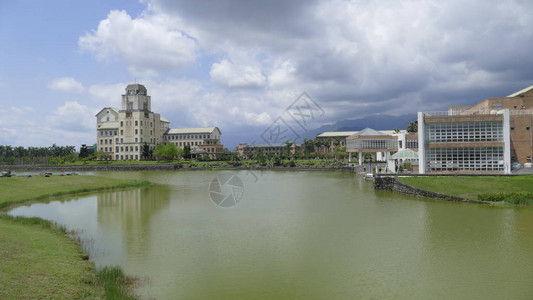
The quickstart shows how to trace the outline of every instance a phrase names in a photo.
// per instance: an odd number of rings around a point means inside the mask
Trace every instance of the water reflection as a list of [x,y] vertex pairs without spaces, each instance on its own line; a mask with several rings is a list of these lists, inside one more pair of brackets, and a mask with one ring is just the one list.
[[161,211],[168,207],[170,199],[171,189],[167,186],[161,185],[156,188],[148,187],[122,191],[98,194],[97,197],[97,218],[98,230],[103,233],[112,233],[120,229],[120,235],[118,232],[116,237],[122,239],[124,246],[124,254],[130,255],[137,259],[148,256],[149,240],[150,233],[152,229],[151,222],[152,218]]
[[214,205],[209,198],[208,185],[217,172],[194,172],[154,172],[102,173],[107,176],[149,179],[160,184],[144,188],[96,194],[63,202],[58,201],[17,208],[11,214],[39,216],[54,220],[71,228],[81,228],[85,237],[93,240],[90,255],[98,265],[120,265],[128,272],[148,279],[149,284],[140,288],[139,293],[146,298],[164,299],[185,298],[272,298],[302,299],[415,298],[521,299],[533,295],[533,261],[529,258],[533,248],[533,208],[503,208],[420,199],[384,191],[374,191],[371,183],[358,176],[335,172],[264,172],[257,182],[243,171],[237,174],[244,180],[245,198],[231,209],[222,209]]

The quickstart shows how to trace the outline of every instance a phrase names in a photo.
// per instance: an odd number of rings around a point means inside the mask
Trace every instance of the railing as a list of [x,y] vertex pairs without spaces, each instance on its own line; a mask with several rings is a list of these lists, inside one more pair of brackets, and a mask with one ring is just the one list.
[[[424,112],[424,116],[449,116],[472,115],[500,115],[504,113],[503,109],[498,110],[494,109],[480,109],[476,110],[464,109],[466,110],[459,109],[455,110],[441,111],[434,111]],[[509,110],[509,115],[533,115],[533,110]]]

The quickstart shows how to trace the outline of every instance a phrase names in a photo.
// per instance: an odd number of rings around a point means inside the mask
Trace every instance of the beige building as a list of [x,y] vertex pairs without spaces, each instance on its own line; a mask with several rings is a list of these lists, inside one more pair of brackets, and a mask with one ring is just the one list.
[[[97,122],[97,150],[108,154],[109,158],[113,160],[137,160],[142,158],[143,146],[146,144],[152,151],[157,144],[166,143],[168,140],[165,135],[169,134],[173,137],[175,136],[174,132],[180,131],[187,132],[189,137],[193,136],[197,137],[198,132],[190,132],[190,129],[170,129],[170,122],[151,110],[151,97],[148,95],[146,87],[140,84],[131,84],[126,87],[125,93],[122,97],[122,102],[121,109],[106,107],[96,114]],[[220,143],[220,130],[215,127],[208,127],[217,129],[209,134],[214,138],[202,140],[202,144],[200,148],[207,145],[212,145],[216,147],[204,148],[215,153],[222,153],[223,146]],[[191,139],[188,142],[198,143],[199,139]]]
[[164,143],[173,143],[179,148],[183,149],[186,146],[190,146],[192,154],[202,155],[206,155],[212,158],[216,158],[216,156],[223,153],[223,146],[220,141],[221,133],[218,127],[201,127],[199,128],[189,128],[169,129],[164,135]]
[[[250,145],[246,143],[239,143],[236,149],[237,155],[240,157],[248,158],[252,155],[260,152],[265,155],[279,155],[287,153],[287,144],[256,144]],[[289,154],[293,155],[301,151],[301,146],[293,143],[289,147]]]

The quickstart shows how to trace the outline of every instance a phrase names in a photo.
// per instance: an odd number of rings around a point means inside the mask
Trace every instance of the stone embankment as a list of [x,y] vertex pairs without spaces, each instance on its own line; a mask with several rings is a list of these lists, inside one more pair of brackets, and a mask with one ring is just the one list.
[[453,196],[420,189],[404,183],[398,180],[396,176],[376,176],[374,182],[374,186],[375,190],[389,190],[404,194],[427,198],[438,199],[450,201],[463,202],[483,204],[493,204],[490,202],[470,199]]

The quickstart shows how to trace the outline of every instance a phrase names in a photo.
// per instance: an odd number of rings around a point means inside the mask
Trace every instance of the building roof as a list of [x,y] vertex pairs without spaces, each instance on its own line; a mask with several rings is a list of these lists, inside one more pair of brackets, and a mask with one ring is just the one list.
[[161,116],[160,117],[160,121],[163,122],[170,123],[170,121],[169,121],[165,118]]
[[119,122],[117,121],[109,121],[111,122],[106,122],[99,126],[98,129],[118,129],[119,125]]
[[377,136],[381,135],[385,136],[389,134],[387,134],[370,128],[366,128],[352,135],[353,136]]
[[403,149],[394,154],[389,158],[391,159],[418,159],[419,157],[418,153],[413,151],[413,150],[406,148],[408,149]]
[[[335,131],[333,132],[325,132],[317,135],[318,138],[339,137],[345,137],[352,136],[356,134],[361,131]],[[382,130],[378,132],[380,132],[389,135],[395,134],[398,133],[394,130]],[[406,133],[406,130],[400,130],[399,134],[400,133]]]
[[[243,144],[241,143],[240,145],[245,147],[254,148],[265,148],[270,147],[274,148],[283,147],[287,147],[287,144],[253,144],[251,145],[247,144]],[[292,143],[293,145],[298,146],[297,144]]]
[[358,132],[359,131],[335,131],[331,132],[324,132],[320,134],[317,135],[317,137],[338,137],[336,136],[342,137],[346,137],[354,134]]
[[136,84],[128,84],[126,88],[127,92],[129,90],[139,90],[144,91],[146,92],[147,90],[145,86],[144,85],[135,83]]
[[117,108],[107,107],[105,107],[101,109],[95,116],[97,116],[101,112],[105,110],[111,110],[118,114],[119,113],[119,109]]
[[508,97],[516,97],[531,90],[532,88],[533,90],[533,85],[528,87],[527,87],[521,90],[507,96]]
[[197,128],[177,128],[169,129],[166,134],[208,134],[212,133],[215,129],[219,129],[216,127],[199,127]]

